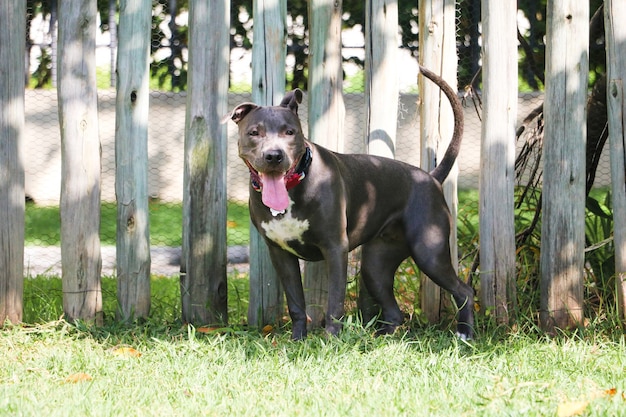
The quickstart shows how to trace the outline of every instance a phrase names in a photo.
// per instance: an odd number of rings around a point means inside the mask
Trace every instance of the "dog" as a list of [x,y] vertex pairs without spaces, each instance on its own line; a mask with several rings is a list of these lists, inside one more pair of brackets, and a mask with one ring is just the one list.
[[442,191],[442,183],[449,173],[459,152],[463,129],[463,111],[456,94],[442,78],[425,68],[419,67],[422,74],[438,85],[450,101],[455,119],[453,138],[440,164],[429,173],[412,165],[382,157],[363,154],[340,154],[316,145],[305,138],[298,114],[298,106],[302,101],[303,93],[299,88],[287,93],[279,106],[260,106],[248,102],[240,104],[222,119],[223,124],[230,119],[238,125],[238,152],[251,173],[249,207],[252,222],[268,244],[271,260],[284,289],[292,325],[292,339],[297,340],[307,337],[307,317],[299,260],[325,261],[329,279],[328,302],[325,318],[325,330],[333,336],[341,330],[347,281],[348,252],[362,246],[361,273],[367,290],[381,309],[379,334],[393,333],[404,319],[393,292],[394,274],[401,262],[411,256],[422,271],[442,288],[451,293],[458,307],[457,334],[461,339],[471,339],[473,335],[473,289],[458,278],[451,261],[449,239],[452,219]]

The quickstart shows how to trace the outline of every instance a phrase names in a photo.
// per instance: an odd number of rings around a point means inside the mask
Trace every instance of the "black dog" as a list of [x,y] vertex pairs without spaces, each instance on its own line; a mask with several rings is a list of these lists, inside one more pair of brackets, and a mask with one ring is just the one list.
[[304,137],[297,111],[303,93],[297,89],[287,94],[279,106],[258,106],[252,103],[239,104],[223,121],[230,119],[239,125],[239,154],[249,168],[251,176],[250,211],[252,222],[268,243],[271,259],[283,285],[293,326],[293,339],[300,339],[307,335],[307,320],[304,295],[298,258],[313,261],[325,260],[329,279],[326,331],[336,335],[341,327],[339,320],[343,317],[347,277],[348,252],[362,244],[362,275],[367,289],[382,309],[383,333],[393,332],[404,320],[393,293],[394,272],[404,259],[411,256],[421,270],[440,286],[452,294],[459,308],[457,334],[465,340],[473,336],[473,289],[458,278],[451,262],[449,240],[451,217],[442,192],[441,184],[447,176],[458,154],[462,135],[463,117],[461,105],[455,93],[445,81],[425,68],[420,68],[421,72],[440,87],[450,101],[455,116],[455,127],[450,146],[440,164],[430,173],[408,164],[381,157],[359,154],[348,155],[336,153],[310,142]]

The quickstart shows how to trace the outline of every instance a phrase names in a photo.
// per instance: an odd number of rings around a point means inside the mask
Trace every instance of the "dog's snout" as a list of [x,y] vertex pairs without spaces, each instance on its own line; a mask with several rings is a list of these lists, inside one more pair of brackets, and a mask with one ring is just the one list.
[[268,164],[274,164],[276,165],[281,163],[284,159],[284,154],[282,150],[276,149],[278,150],[272,150],[265,152],[264,156],[265,160]]

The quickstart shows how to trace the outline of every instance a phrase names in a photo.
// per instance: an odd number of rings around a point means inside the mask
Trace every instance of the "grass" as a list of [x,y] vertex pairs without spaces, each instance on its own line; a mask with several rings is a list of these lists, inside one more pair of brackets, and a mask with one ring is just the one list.
[[[396,281],[396,295],[408,321],[395,335],[376,338],[372,326],[360,324],[355,309],[358,280],[350,279],[344,329],[337,338],[327,338],[322,331],[313,331],[305,342],[291,342],[289,320],[264,332],[246,325],[248,275],[231,272],[228,278],[229,300],[229,325],[219,329],[183,325],[180,318],[180,294],[178,278],[152,277],[152,315],[140,323],[127,324],[116,322],[116,279],[102,278],[104,325],[97,327],[87,323],[69,323],[63,320],[61,279],[40,276],[24,280],[24,324],[6,324],[0,333],[0,415],[31,415],[150,416],[154,415],[347,416],[375,415],[380,416],[517,416],[626,415],[626,340],[612,300],[596,310],[584,327],[549,338],[537,328],[537,309],[529,295],[520,299],[517,321],[510,329],[499,326],[483,313],[477,314],[476,339],[468,344],[454,337],[454,323],[449,313],[438,326],[427,325],[419,308],[419,281],[415,277],[415,266],[407,261],[399,270]],[[162,242],[175,242],[181,206],[151,202],[152,238],[163,235]],[[461,191],[459,207],[461,250],[471,251],[477,235],[476,191]],[[249,227],[246,205],[229,205],[229,230]],[[40,224],[29,228],[45,227],[44,218],[58,216],[58,211],[28,205],[27,218]],[[103,218],[114,225],[115,207],[103,208]]]
[[[150,232],[151,244],[155,246],[180,246],[182,239],[182,204],[157,201],[151,201],[149,205],[150,215]],[[58,206],[38,206],[30,202],[26,207],[26,233],[25,240],[27,245],[55,246],[60,244],[60,215]],[[247,203],[228,202],[227,245],[246,245],[249,240],[249,215]],[[103,203],[101,207],[101,245],[116,245],[116,203]]]
[[448,416],[557,415],[557,411],[580,406],[590,416],[626,415],[626,344],[622,333],[606,321],[552,339],[541,334],[529,319],[522,318],[516,328],[507,331],[479,318],[477,339],[469,344],[458,340],[447,326],[430,327],[411,322],[395,335],[377,338],[370,327],[360,325],[353,315],[348,317],[342,333],[335,339],[314,331],[304,342],[291,342],[288,323],[266,334],[244,326],[246,279],[236,275],[229,278],[231,326],[214,332],[181,324],[177,279],[152,279],[153,315],[142,324],[124,325],[113,321],[115,280],[104,278],[105,326],[97,327],[83,323],[71,324],[58,319],[61,309],[60,280],[40,277],[27,280],[25,290],[28,321],[30,325],[6,325],[0,334],[0,415],[31,415],[150,416],[154,415],[339,416]]

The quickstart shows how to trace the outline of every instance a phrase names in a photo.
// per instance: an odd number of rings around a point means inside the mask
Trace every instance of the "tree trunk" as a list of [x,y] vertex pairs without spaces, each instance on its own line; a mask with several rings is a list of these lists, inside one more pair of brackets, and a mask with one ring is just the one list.
[[480,265],[481,303],[484,309],[492,310],[498,323],[508,323],[510,315],[514,313],[516,298],[515,261],[514,189],[515,132],[517,113],[517,57],[516,4],[509,2],[494,2],[482,0],[483,44],[483,119],[481,136],[480,207]]
[[227,145],[226,126],[219,122],[228,109],[227,91],[228,86],[230,2],[226,0],[216,0],[209,2],[202,0],[192,0],[189,4],[189,64],[185,138],[183,213],[183,254],[181,262],[182,321],[197,324],[226,324],[228,320],[226,264],[227,260],[226,231],[226,165]]
[[[420,60],[422,65],[439,74],[455,89],[457,82],[457,62],[455,34],[456,2],[452,0],[424,0],[419,3],[420,36],[419,40]],[[428,172],[434,169],[439,159],[443,157],[452,135],[454,120],[451,108],[438,86],[419,76],[421,159],[421,168]],[[456,222],[458,201],[457,200],[457,183],[458,169],[456,164],[444,183],[444,194],[453,219],[450,237],[451,257],[454,268],[458,269],[458,256]],[[430,323],[440,322],[442,304],[441,289],[424,275],[421,284],[421,307]]]
[[99,230],[100,224],[100,177],[101,169],[97,106],[95,47],[97,9],[95,2],[88,0],[63,0],[59,2],[58,75],[58,87],[59,119],[61,130],[62,179],[60,201],[63,296],[64,313],[67,320],[99,320],[102,312],[101,271],[101,260]]
[[[383,156],[395,159],[399,87],[398,82],[397,54],[398,48],[398,13],[397,0],[366,0],[365,43],[365,81],[366,136],[365,144],[370,154]],[[360,279],[358,303],[364,324],[368,323],[378,312],[379,308],[365,287],[363,280]]]
[[24,204],[25,200],[24,181],[24,169],[22,155],[24,128],[24,74],[26,1],[5,1],[0,3],[0,68],[0,125],[0,211],[3,215],[3,219],[0,223],[0,328],[6,319],[16,324],[22,320],[23,308],[24,230]]
[[116,244],[119,315],[123,321],[148,316],[150,309],[150,250],[149,227],[148,186],[148,152],[147,147],[148,133],[149,89],[149,60],[151,24],[151,0],[121,0],[120,5],[119,41],[117,65],[116,131],[115,143],[116,159],[117,237]]
[[541,303],[540,320],[542,328],[551,334],[555,328],[570,328],[582,323],[583,281],[585,233],[585,173],[586,111],[588,68],[589,3],[576,0],[549,0],[547,9],[546,94],[544,109],[545,130],[543,156],[544,167],[543,185],[541,245],[540,265],[541,269]]
[[[285,73],[286,35],[285,22],[287,10],[286,0],[273,1],[267,0],[255,0],[253,4],[254,32],[254,40],[252,54],[252,75],[253,81],[252,102],[261,105],[278,105],[283,96],[285,88]],[[250,225],[250,296],[248,314],[248,323],[253,326],[262,327],[269,323],[276,324],[282,317],[282,307],[283,303],[282,288],[276,273],[271,263],[267,246],[255,227]]]
[[626,19],[626,4],[619,0],[605,0],[605,28],[606,32],[608,87],[607,91],[609,130],[612,181],[615,263],[619,309],[623,323],[626,323],[626,164],[626,101],[624,85],[626,81],[626,65],[624,61],[626,54],[626,27],[623,23]]
[[[341,26],[342,0],[309,0],[309,35],[310,39],[309,56],[308,102],[309,116],[309,139],[329,149],[341,152],[343,148],[343,140],[345,112],[342,90]],[[322,324],[328,296],[328,276],[325,262],[313,262],[305,264],[304,283],[307,306],[307,312],[311,319],[311,327],[318,327]]]

